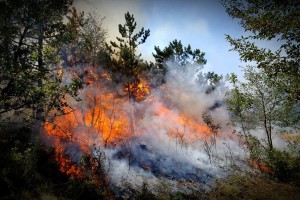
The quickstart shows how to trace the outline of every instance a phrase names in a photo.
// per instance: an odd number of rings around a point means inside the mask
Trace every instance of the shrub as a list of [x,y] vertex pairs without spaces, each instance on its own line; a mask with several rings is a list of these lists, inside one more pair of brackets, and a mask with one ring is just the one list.
[[281,181],[289,181],[295,178],[296,173],[300,171],[300,159],[299,155],[294,157],[291,153],[291,152],[276,150],[278,149],[273,149],[273,150],[269,152],[268,163],[269,168],[270,166],[272,176],[277,179]]
[[250,158],[258,167],[261,171],[269,173],[272,177],[277,179],[281,181],[286,181],[295,180],[296,176],[300,171],[300,144],[295,141],[288,144],[288,149],[284,151],[274,148],[271,149],[265,146],[254,136],[249,134],[246,139],[247,149],[249,152]]

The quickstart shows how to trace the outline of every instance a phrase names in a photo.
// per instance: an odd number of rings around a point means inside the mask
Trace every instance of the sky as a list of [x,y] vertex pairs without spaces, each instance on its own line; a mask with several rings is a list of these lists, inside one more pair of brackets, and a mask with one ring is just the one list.
[[218,0],[75,0],[74,5],[78,10],[88,12],[95,11],[105,18],[103,22],[103,27],[107,28],[109,36],[108,40],[115,40],[115,36],[119,36],[118,29],[118,24],[125,24],[124,14],[128,11],[133,14],[137,23],[137,31],[142,27],[150,30],[150,35],[146,42],[139,47],[143,60],[154,61],[152,54],[154,51],[154,46],[158,46],[162,49],[175,39],[180,40],[184,46],[191,45],[192,49],[199,49],[204,52],[207,60],[204,71],[213,71],[219,74],[228,74],[233,72],[242,77],[240,66],[245,64],[240,61],[238,52],[232,51],[228,51],[232,48],[225,38],[225,33],[235,38],[245,34],[243,28],[239,25],[237,20],[232,19],[226,12],[224,7],[220,4]]

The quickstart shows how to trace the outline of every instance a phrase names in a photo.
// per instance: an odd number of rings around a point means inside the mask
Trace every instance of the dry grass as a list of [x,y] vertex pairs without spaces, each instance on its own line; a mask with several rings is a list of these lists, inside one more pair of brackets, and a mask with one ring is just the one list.
[[300,133],[293,133],[295,134],[288,133],[284,133],[280,135],[280,138],[284,140],[285,141],[295,141],[299,143],[300,143]]
[[270,180],[264,177],[261,177],[256,174],[247,174],[243,175],[239,174],[235,174],[231,176],[231,177],[224,181],[217,181],[217,187],[214,191],[209,194],[209,199],[214,200],[228,200],[226,199],[235,200],[245,199],[250,200],[266,200],[264,199],[273,200],[296,200],[300,199],[300,186],[294,185],[290,183],[281,183],[274,180]]

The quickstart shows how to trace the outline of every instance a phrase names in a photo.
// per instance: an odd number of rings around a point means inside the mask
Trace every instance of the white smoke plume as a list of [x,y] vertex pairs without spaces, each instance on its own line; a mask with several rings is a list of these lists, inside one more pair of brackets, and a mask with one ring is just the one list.
[[[120,115],[125,115],[133,110],[135,122],[135,132],[133,136],[124,138],[116,145],[109,145],[105,147],[105,142],[100,131],[96,129],[90,124],[86,124],[75,114],[72,119],[77,126],[70,128],[72,142],[63,144],[64,152],[68,154],[74,162],[79,162],[80,158],[84,153],[77,143],[83,144],[93,152],[93,147],[97,146],[106,154],[108,173],[112,187],[116,187],[120,191],[129,185],[134,189],[139,189],[145,181],[155,190],[163,181],[171,187],[177,190],[181,187],[178,181],[188,181],[198,188],[212,187],[216,178],[226,176],[236,157],[242,158],[244,153],[237,139],[232,135],[232,131],[226,125],[229,119],[224,104],[212,109],[216,102],[223,102],[224,93],[217,89],[211,93],[207,93],[205,88],[198,83],[203,76],[199,75],[203,66],[194,64],[189,66],[179,66],[171,62],[167,62],[168,70],[165,84],[152,91],[146,100],[138,102],[116,101],[113,96],[109,97],[112,103],[106,106],[113,125],[114,120]],[[82,113],[91,112],[90,108],[96,103],[101,102],[101,95],[109,95],[99,88],[89,85],[81,91],[82,102],[73,102],[72,106]],[[212,116],[213,122],[221,126],[214,145],[212,141],[213,135],[202,119],[203,113],[208,113]],[[86,94],[93,94],[98,95],[96,100],[86,98]],[[55,136],[51,136],[53,143],[57,143]],[[120,91],[121,87],[108,87]],[[187,188],[180,188],[185,192]],[[83,116],[87,118],[88,114]],[[65,121],[61,123],[69,123]]]

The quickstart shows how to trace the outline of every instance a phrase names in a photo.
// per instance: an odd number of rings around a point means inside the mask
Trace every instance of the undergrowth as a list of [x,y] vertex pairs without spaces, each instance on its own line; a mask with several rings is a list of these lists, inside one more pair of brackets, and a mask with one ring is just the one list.
[[30,129],[24,128],[19,129],[0,129],[0,151],[2,152],[0,155],[0,186],[1,190],[0,195],[0,199],[21,199],[25,200],[40,199],[51,199],[56,200],[63,199],[109,199],[109,195],[105,196],[96,186],[96,184],[85,181],[73,179],[60,172],[57,164],[53,158],[53,151],[45,148],[44,146],[32,141],[32,134]]

